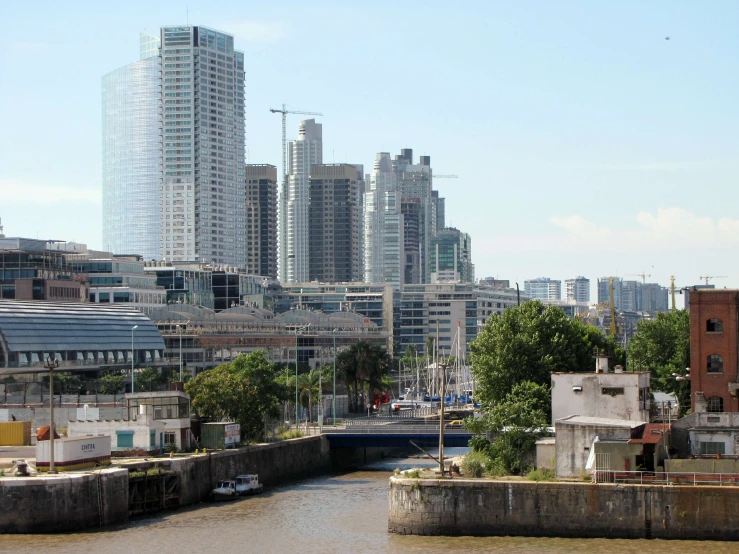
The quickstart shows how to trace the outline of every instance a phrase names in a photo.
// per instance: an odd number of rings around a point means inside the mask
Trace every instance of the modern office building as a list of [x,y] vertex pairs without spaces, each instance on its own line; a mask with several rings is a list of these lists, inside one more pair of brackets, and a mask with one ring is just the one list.
[[445,198],[439,196],[438,191],[432,190],[432,209],[433,207],[432,217],[434,224],[435,233],[437,234],[446,227],[445,220]]
[[598,279],[598,303],[609,303],[610,293],[610,280],[613,279],[613,289],[615,310],[619,310],[622,309],[622,286],[623,280],[619,277],[603,277]]
[[159,38],[141,32],[140,41],[141,47],[139,60],[108,73],[102,79],[102,140],[103,248],[115,254],[138,254],[148,260],[161,259],[160,242],[161,226],[159,201],[160,195],[160,167],[162,155],[159,128],[161,58],[158,54]]
[[194,260],[240,267],[246,267],[246,223],[238,220],[245,218],[244,54],[234,49],[234,39],[232,35],[204,27],[187,25],[161,28],[162,85],[161,89],[162,181],[160,196],[162,232],[160,252],[165,259],[177,262]]
[[543,277],[525,281],[524,285],[525,295],[532,299],[545,300],[561,300],[561,281],[554,280]]
[[248,273],[273,278],[277,278],[277,170],[275,166],[249,164],[245,165],[246,188],[246,268]]
[[574,278],[565,280],[565,300],[568,300],[580,303],[590,303],[590,280],[581,276]]
[[425,208],[420,198],[414,197],[402,197],[401,208],[404,223],[403,232],[404,254],[405,257],[403,265],[403,283],[422,283],[422,266],[421,261],[423,245],[422,236],[423,232],[422,228],[424,224],[424,212]]
[[508,286],[508,281],[492,281],[482,280],[472,287],[477,301],[477,310],[478,328],[481,329],[493,314],[502,315],[505,310],[517,306],[519,301],[519,295],[521,303],[529,299],[524,295],[517,294],[517,291]]
[[[641,300],[640,309],[644,311],[657,312],[664,312],[668,310],[668,289],[656,283],[642,283],[640,299]],[[689,293],[686,289],[685,294],[685,309],[689,309],[689,302],[688,297]],[[701,288],[713,288],[713,286],[706,287],[704,284]]]
[[404,282],[404,218],[401,208],[401,195],[397,188],[396,179],[389,153],[377,153],[372,173],[368,177],[367,189],[364,195],[363,226],[364,281],[373,284],[387,283],[396,289],[400,288]]
[[361,281],[362,271],[359,255],[360,243],[359,239],[360,225],[360,193],[364,188],[361,168],[348,164],[317,164],[312,166],[309,184],[309,217],[308,236],[309,280],[314,281],[335,283]]
[[432,238],[430,254],[430,263],[431,279],[433,283],[450,281],[470,283],[474,282],[474,267],[471,256],[471,240],[470,235],[452,227],[442,229]]
[[298,139],[288,143],[288,173],[286,185],[287,189],[282,191],[280,211],[280,280],[284,282],[303,282],[309,280],[309,185],[311,166],[322,163],[322,126],[313,119],[300,121]]

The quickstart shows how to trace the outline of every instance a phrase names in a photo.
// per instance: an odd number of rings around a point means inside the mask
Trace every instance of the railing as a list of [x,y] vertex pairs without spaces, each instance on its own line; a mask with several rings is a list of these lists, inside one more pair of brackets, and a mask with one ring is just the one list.
[[[439,422],[428,424],[401,425],[395,424],[369,426],[348,426],[344,428],[339,427],[323,426],[323,434],[366,434],[370,435],[375,434],[406,434],[410,435],[417,434],[437,434],[439,431]],[[468,435],[471,433],[463,428],[451,428],[444,428],[444,435]]]
[[648,485],[652,484],[659,485],[715,486],[739,486],[739,473],[711,473],[689,472],[657,472],[633,471],[593,470],[592,475],[593,483],[615,483]]

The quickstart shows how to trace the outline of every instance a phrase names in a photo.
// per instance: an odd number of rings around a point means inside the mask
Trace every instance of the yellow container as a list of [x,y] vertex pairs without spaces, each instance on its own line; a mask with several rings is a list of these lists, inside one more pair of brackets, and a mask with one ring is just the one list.
[[15,421],[13,422],[0,422],[0,446],[31,446],[31,421]]

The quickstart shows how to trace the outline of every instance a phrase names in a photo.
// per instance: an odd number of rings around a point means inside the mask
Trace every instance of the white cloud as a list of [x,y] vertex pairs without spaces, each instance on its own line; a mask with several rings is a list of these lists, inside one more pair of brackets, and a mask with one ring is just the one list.
[[281,22],[276,22],[252,20],[242,20],[240,21],[230,21],[225,25],[220,26],[236,37],[237,44],[240,42],[254,43],[275,42],[287,36],[288,32],[287,26]]
[[60,184],[56,185],[50,185],[34,183],[25,183],[20,181],[0,180],[0,207],[34,204],[39,205],[60,204],[64,205],[85,204],[100,204],[102,200],[101,190],[88,187],[78,187]]

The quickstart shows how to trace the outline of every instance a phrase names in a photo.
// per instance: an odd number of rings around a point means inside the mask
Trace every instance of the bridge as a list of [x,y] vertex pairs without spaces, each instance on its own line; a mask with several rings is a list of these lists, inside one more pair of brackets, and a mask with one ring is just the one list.
[[[322,434],[327,437],[332,448],[387,447],[405,447],[410,446],[410,440],[422,447],[438,447],[439,441],[439,422],[406,421],[400,422],[387,422],[383,421],[373,422],[368,421],[359,424],[355,423],[340,427],[323,426]],[[474,435],[464,428],[445,427],[444,432],[444,447],[467,447],[470,440]]]

